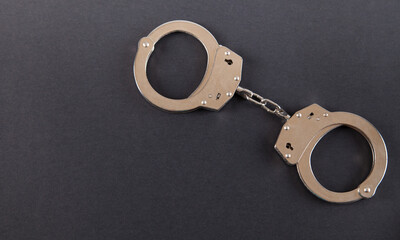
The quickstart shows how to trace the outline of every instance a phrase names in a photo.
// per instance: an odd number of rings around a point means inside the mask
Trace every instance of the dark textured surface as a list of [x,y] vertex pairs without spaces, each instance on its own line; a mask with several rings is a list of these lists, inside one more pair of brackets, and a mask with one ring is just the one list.
[[[0,239],[175,239],[400,239],[400,162],[399,92],[400,68],[400,1],[387,1],[356,0],[338,1],[208,1],[102,1],[86,0],[60,1],[40,0],[36,1],[4,0],[0,4]],[[330,204],[316,198],[304,187],[294,167],[287,166],[274,151],[273,146],[281,126],[280,120],[236,97],[218,113],[201,110],[186,114],[172,114],[160,111],[146,102],[133,83],[132,66],[138,40],[160,24],[173,19],[184,19],[197,22],[211,31],[219,42],[237,52],[244,60],[242,85],[276,101],[291,113],[315,102],[332,111],[349,111],[363,116],[375,125],[385,138],[390,156],[387,174],[373,199],[345,205]],[[206,54],[197,40],[183,34],[174,34],[160,41],[149,63],[149,78],[156,89],[167,96],[181,98],[190,95],[200,81],[205,68]],[[321,141],[313,155],[313,167],[322,183],[332,190],[348,190],[357,186],[368,174],[371,159],[368,145],[359,134],[345,128],[334,131]]]

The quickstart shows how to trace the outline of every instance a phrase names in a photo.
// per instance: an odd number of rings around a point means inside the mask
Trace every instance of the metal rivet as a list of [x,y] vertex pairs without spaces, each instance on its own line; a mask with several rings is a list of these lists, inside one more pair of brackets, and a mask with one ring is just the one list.
[[229,97],[231,97],[233,95],[232,92],[228,92],[225,94]]
[[141,45],[144,45],[142,46],[146,48],[149,47],[149,43],[147,42],[145,42]]
[[239,81],[240,79],[240,77],[239,76],[235,76],[234,79],[235,81]]
[[301,118],[302,114],[301,113],[297,113],[296,116],[297,118]]
[[321,120],[319,119],[321,118],[316,118],[317,121]]
[[284,130],[289,130],[290,128],[290,127],[286,125],[285,127],[284,125]]
[[228,52],[227,50],[225,53],[226,56],[229,56],[230,54],[229,50]]
[[372,190],[368,187],[366,187],[365,189],[364,187],[364,192],[367,193],[368,193]]
[[328,117],[328,113],[324,113],[323,115],[324,117]]
[[211,98],[212,98],[212,94],[209,94],[208,97]]
[[287,158],[290,158],[291,156],[291,154],[285,154],[286,159]]
[[202,101],[201,102],[202,105],[206,105],[207,103],[208,102],[204,100]]

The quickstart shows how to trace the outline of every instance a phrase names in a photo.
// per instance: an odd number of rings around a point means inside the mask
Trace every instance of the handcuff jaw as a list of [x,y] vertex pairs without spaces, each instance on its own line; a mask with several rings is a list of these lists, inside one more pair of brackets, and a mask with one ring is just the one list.
[[[193,110],[199,108],[203,108],[211,110],[219,110],[232,98],[240,82],[241,78],[242,64],[243,60],[240,56],[227,48],[218,44],[218,43],[210,32],[201,26],[195,23],[187,21],[172,21],[161,25],[152,31],[148,36],[143,38],[139,41],[137,54],[135,58],[134,67],[134,75],[137,86],[142,95],[151,103],[160,108],[168,111],[181,112]],[[155,47],[155,44],[164,36],[174,32],[184,32],[197,38],[203,45],[207,53],[207,67],[203,79],[195,91],[187,99],[173,99],[167,98],[158,93],[151,85],[147,77],[146,70],[148,60]]]
[[[288,164],[292,165],[296,164],[300,178],[309,190],[318,197],[329,202],[342,203],[353,202],[365,198],[370,198],[374,195],[377,188],[385,174],[387,166],[387,153],[386,146],[382,137],[375,127],[365,119],[357,115],[344,112],[330,112],[316,104],[313,104],[297,112],[287,121],[283,127],[276,143],[275,148],[282,157]],[[341,126],[347,126],[352,128],[361,133],[369,143],[372,151],[372,156],[373,162],[371,171],[368,177],[356,189],[346,192],[334,192],[327,189],[320,184],[313,173],[311,165],[311,156],[314,148],[322,137],[332,130]]]

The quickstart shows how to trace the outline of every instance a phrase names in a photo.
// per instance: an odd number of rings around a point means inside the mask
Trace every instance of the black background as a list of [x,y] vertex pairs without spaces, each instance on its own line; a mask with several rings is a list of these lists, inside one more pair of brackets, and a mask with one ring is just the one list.
[[[400,1],[357,0],[335,1],[238,1],[100,1],[88,0],[58,1],[44,0],[32,1],[9,0],[0,2],[0,154],[0,239],[271,239],[400,239],[399,111],[400,69]],[[236,96],[219,112],[200,110],[185,114],[174,114],[160,111],[145,101],[134,84],[132,67],[138,40],[160,24],[175,19],[191,20],[205,26],[218,41],[244,58],[242,85],[276,101],[290,113],[316,102],[331,111],[349,111],[363,116],[377,127],[387,143],[389,158],[387,174],[373,199],[342,205],[331,204],[318,199],[304,187],[295,168],[284,163],[273,148],[282,124],[280,120]],[[180,33],[167,36],[159,42],[149,62],[148,75],[153,87],[166,96],[174,98],[186,98],[200,82],[206,66],[206,54],[201,44],[191,36]],[[319,180],[330,190],[342,191],[354,189],[368,174],[372,159],[368,144],[357,132],[342,127],[323,138],[313,154],[313,167]]]

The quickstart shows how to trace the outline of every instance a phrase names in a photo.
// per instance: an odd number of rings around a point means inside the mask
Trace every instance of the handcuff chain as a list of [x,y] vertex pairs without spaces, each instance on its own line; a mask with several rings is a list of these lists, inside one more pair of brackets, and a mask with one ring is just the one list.
[[263,97],[260,95],[251,91],[251,90],[238,86],[237,90],[236,91],[240,96],[249,101],[259,106],[268,112],[286,120],[290,118],[290,115],[283,109],[278,104],[271,100]]

